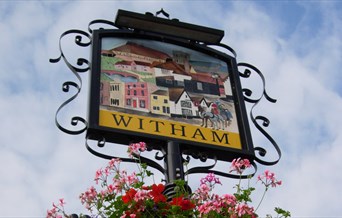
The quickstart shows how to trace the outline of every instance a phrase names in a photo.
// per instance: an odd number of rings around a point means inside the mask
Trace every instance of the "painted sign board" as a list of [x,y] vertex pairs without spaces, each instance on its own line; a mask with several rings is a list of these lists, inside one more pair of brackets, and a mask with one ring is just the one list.
[[127,144],[132,141],[145,141],[158,144],[168,141],[177,141],[184,149],[201,150],[208,152],[221,159],[230,159],[236,156],[250,156],[254,154],[235,58],[204,45],[153,35],[145,35],[119,30],[96,30],[93,34],[93,40],[92,63],[90,79],[89,124],[87,137],[94,138],[105,137],[106,141],[117,143]]

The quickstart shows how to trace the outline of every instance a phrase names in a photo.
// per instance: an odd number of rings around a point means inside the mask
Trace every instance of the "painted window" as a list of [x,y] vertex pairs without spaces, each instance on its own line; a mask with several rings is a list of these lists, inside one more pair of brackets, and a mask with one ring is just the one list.
[[192,115],[192,111],[188,109],[182,109],[182,114],[185,115]]
[[203,90],[203,84],[201,82],[197,82],[197,90]]
[[190,108],[191,108],[191,102],[189,101],[181,101],[181,107]]
[[145,100],[140,100],[140,106],[139,104],[140,108],[145,108]]

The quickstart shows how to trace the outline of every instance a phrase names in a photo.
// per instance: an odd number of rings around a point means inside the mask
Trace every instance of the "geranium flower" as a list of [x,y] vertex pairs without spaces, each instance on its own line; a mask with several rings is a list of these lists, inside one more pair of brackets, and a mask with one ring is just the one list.
[[234,159],[231,164],[230,172],[236,171],[238,174],[242,174],[245,169],[251,167],[250,161],[248,159],[244,159],[238,158],[239,159]]
[[162,184],[157,184],[159,185],[153,184],[152,187],[152,191],[151,189],[150,194],[152,197],[154,202],[157,203],[162,202],[166,202],[167,198],[162,194],[165,188],[166,187]]
[[135,189],[132,188],[128,190],[124,196],[122,196],[122,199],[124,203],[127,203],[131,202],[134,198],[134,197],[137,192]]
[[173,198],[171,203],[169,204],[176,206],[180,206],[182,210],[190,210],[194,208],[195,208],[195,204],[190,201],[190,200],[182,198],[184,197],[182,196],[178,197]]
[[[145,177],[154,176],[151,172],[147,170],[147,166],[142,164],[138,165],[140,172],[128,174],[126,170],[120,170],[120,159],[112,159],[105,168],[101,168],[95,172],[95,182],[99,189],[92,186],[79,196],[82,204],[92,213],[92,217],[105,217],[138,218],[157,217],[161,218],[170,217],[180,217],[203,218],[215,217],[246,218],[252,218],[257,217],[256,212],[260,205],[269,187],[274,187],[281,185],[282,181],[275,179],[275,174],[267,170],[257,178],[265,187],[264,193],[259,204],[255,209],[248,204],[251,202],[251,194],[255,189],[249,186],[249,181],[247,189],[243,187],[241,178],[236,186],[238,190],[233,194],[214,194],[213,190],[216,184],[222,184],[219,179],[214,173],[210,173],[200,180],[200,186],[193,194],[183,187],[186,181],[175,181],[174,197],[165,195],[165,184],[155,184],[149,185],[144,182]],[[57,204],[52,203],[53,208],[47,211],[47,218],[68,218],[71,217],[64,212],[64,207],[65,203],[64,199],[60,199]],[[230,168],[230,172],[234,171],[241,175],[245,169],[251,166],[250,160],[238,158],[233,160]],[[142,142],[131,144],[128,149],[129,156],[136,159],[139,164],[140,153],[146,150],[146,144]],[[280,209],[275,210],[279,217],[286,218],[290,216],[290,212]],[[167,202],[168,197],[173,199]],[[100,185],[98,181],[102,181]]]

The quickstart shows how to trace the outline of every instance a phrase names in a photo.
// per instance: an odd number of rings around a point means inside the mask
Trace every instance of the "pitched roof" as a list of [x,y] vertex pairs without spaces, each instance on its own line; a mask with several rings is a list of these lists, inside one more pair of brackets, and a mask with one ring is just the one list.
[[164,90],[159,90],[161,89],[157,90],[150,94],[156,95],[167,96],[168,96],[168,91]]
[[183,93],[185,91],[184,88],[169,88],[169,98],[172,102],[173,101],[177,102],[180,97]]

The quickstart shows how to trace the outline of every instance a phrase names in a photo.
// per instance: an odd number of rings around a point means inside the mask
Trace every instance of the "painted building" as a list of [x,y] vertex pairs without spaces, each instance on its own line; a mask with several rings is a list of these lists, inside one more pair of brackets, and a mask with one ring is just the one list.
[[169,95],[168,91],[164,90],[158,90],[154,92],[151,95],[150,101],[151,101],[150,109],[151,113],[156,114],[168,116],[171,116],[170,106],[170,102]]
[[184,81],[187,80],[191,80],[191,78],[190,73],[187,73],[184,68],[183,68],[178,64],[171,59],[167,59],[165,63],[153,63],[152,65],[155,69],[156,84],[159,86],[164,87],[172,87],[170,88],[184,87]]
[[193,103],[189,95],[184,89],[185,88],[169,88],[170,108],[171,116],[175,116],[190,117],[196,116],[196,107]]
[[109,90],[110,98],[109,100],[110,106],[122,107],[123,108],[125,103],[124,88],[125,87],[123,82],[117,81],[111,81],[109,84]]
[[147,112],[149,111],[149,101],[148,84],[145,82],[127,82],[129,83],[125,83],[125,107],[140,111]]

